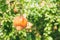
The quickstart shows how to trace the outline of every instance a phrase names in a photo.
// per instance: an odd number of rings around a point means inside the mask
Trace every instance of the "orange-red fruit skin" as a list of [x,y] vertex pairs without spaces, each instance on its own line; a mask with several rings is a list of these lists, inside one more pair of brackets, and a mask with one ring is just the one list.
[[16,30],[19,30],[17,31],[24,29],[20,26],[18,26],[17,25]]
[[21,26],[19,27],[25,28],[27,25],[27,19],[22,16],[18,16],[16,17],[15,17],[13,21],[13,25],[16,27]]

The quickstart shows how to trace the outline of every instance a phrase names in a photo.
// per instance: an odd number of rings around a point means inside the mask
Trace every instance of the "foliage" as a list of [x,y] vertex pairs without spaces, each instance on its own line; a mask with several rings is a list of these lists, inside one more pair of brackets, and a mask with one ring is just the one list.
[[[60,40],[60,0],[0,0],[0,40]],[[33,23],[33,27],[29,29],[25,29],[18,31],[14,28],[13,21],[14,17],[17,16],[21,15],[22,14],[26,14],[27,16],[27,18],[29,22]],[[14,8],[16,8],[15,10],[14,12]]]

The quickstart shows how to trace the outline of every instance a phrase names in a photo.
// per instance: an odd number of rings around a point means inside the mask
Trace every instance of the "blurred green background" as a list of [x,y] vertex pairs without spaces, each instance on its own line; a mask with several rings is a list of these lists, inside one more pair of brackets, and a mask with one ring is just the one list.
[[[0,0],[0,40],[60,40],[60,0]],[[13,19],[16,15],[17,16],[21,14],[26,14],[27,16],[28,21],[32,23],[33,24],[32,28],[28,29],[25,29],[18,31],[14,28],[13,23]],[[19,10],[16,12],[14,12],[14,8],[17,8]]]

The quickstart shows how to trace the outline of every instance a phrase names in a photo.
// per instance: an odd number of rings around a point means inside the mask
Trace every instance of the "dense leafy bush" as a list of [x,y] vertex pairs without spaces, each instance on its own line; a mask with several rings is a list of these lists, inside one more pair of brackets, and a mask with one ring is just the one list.
[[[60,40],[60,0],[0,0],[0,40]],[[28,21],[32,23],[33,24],[32,28],[28,29],[25,28],[19,31],[17,30],[16,29],[13,24],[13,21],[14,17],[21,15],[22,14],[26,14]]]

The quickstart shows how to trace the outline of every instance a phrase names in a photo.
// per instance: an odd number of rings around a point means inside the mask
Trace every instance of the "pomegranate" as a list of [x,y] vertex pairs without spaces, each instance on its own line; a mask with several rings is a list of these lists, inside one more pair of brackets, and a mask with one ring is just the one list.
[[18,29],[22,29],[26,27],[27,25],[27,19],[23,16],[18,16],[14,18],[13,23],[13,24],[16,28],[16,29],[20,30]]

